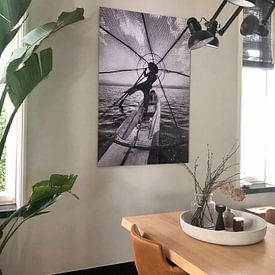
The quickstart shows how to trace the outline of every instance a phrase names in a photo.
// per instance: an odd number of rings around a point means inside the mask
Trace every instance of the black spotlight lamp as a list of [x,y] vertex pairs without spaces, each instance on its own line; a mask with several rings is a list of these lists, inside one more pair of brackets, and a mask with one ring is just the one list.
[[242,7],[254,7],[256,2],[256,0],[227,0],[227,2],[228,2],[235,5]]
[[188,48],[192,50],[200,48],[206,45],[214,39],[214,36],[209,31],[203,30],[202,29],[200,24],[197,20],[197,19],[193,17],[188,19],[187,24],[189,28],[191,35],[188,42]]
[[241,25],[240,31],[243,36],[244,34],[244,36],[256,34],[257,30],[258,31],[260,23],[258,18],[256,16],[252,15],[248,15],[243,21]]
[[218,23],[216,20],[228,2],[232,3],[233,0],[223,0],[222,2],[210,20],[205,23],[206,28],[207,26],[207,31],[211,33],[213,35],[214,39],[208,43],[207,42],[207,46],[211,47],[216,48],[219,46],[219,41],[217,37],[216,38],[216,34],[219,34],[221,37],[233,22],[238,15],[239,15],[243,8],[243,5],[245,5],[245,2],[250,2],[251,6],[255,0],[248,1],[244,1],[238,0],[240,1],[234,1],[234,4],[239,6],[238,7],[233,14],[228,20],[224,26],[224,27],[218,30]]
[[261,24],[260,25],[259,19],[255,16],[251,14],[246,17],[243,21],[241,25],[240,31],[243,36],[244,34],[244,36],[256,34],[260,36],[264,37],[268,36],[269,32],[269,31],[266,27],[266,25],[274,10],[275,6],[275,2],[273,2],[273,3],[264,19],[263,19]]
[[206,45],[206,46],[214,48],[218,48],[219,46],[219,41],[217,37],[216,36],[218,24],[219,23],[215,20],[207,29],[207,31],[209,31],[214,37],[215,38]]
[[[208,46],[216,48],[219,46],[219,41],[215,34],[222,36],[229,27],[240,13],[244,7],[251,7],[255,6],[256,0],[223,0],[210,20],[209,22],[204,18],[206,22],[205,26],[206,26],[207,30],[202,30],[201,24],[197,20],[197,19],[193,17],[188,19],[187,24],[191,34],[191,36],[188,42],[188,45],[191,50],[200,48],[207,45]],[[216,20],[228,2],[229,3],[239,6],[228,20],[224,26],[224,27],[218,30],[218,23]],[[271,0],[264,0],[269,1]]]

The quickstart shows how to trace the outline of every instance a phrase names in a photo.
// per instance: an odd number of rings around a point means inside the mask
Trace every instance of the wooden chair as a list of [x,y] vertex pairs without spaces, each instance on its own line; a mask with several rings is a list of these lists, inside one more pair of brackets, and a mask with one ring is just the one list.
[[268,209],[265,215],[265,220],[270,223],[275,224],[275,209]]
[[169,264],[163,253],[161,245],[155,241],[150,240],[141,235],[136,225],[131,226],[131,239],[133,254],[134,254],[135,264],[139,275],[184,275],[189,274],[178,267],[173,265]]

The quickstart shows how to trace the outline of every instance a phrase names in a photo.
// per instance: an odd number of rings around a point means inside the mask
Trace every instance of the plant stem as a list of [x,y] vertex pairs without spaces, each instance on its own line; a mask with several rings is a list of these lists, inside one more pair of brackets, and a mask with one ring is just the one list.
[[[10,228],[3,241],[1,242],[3,243],[7,243],[7,242],[9,238],[9,236],[17,222],[20,217],[18,215],[14,222]],[[0,253],[1,255],[1,251]]]
[[9,119],[9,120],[3,135],[1,138],[0,147],[0,159],[1,159],[5,144],[8,133],[14,118],[18,109],[19,108],[15,108]]
[[0,246],[0,256],[5,246],[9,240],[12,236],[23,223],[29,219],[24,219],[12,230],[14,231],[11,231],[9,235],[7,235],[3,241]]
[[4,221],[0,226],[0,231],[3,231],[5,227],[9,224],[12,219],[18,216],[20,216],[20,214],[26,210],[26,205],[23,206],[17,210]]
[[0,101],[0,115],[1,115],[3,107],[7,93],[7,87],[6,85],[2,93]]

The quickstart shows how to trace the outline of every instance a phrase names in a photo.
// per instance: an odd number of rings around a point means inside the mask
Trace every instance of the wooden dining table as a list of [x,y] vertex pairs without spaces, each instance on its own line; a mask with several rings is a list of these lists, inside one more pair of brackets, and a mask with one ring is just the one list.
[[254,274],[259,275],[275,275],[275,226],[267,222],[267,231],[264,240],[256,244],[244,246],[230,246],[218,245],[205,242],[192,238],[182,231],[180,224],[180,216],[183,212],[171,212],[167,213],[152,214],[128,217],[123,217],[121,225],[130,232],[131,225],[135,224],[145,233],[148,238],[159,242],[162,246],[167,258],[190,274],[203,275],[207,274],[224,275],[230,274],[231,275],[245,274],[250,275]]

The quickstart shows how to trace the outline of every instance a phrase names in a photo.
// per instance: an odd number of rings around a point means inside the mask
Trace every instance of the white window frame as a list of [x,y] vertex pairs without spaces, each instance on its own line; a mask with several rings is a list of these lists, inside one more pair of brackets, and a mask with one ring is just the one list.
[[[6,174],[5,191],[0,192],[0,205],[16,204],[17,208],[18,207],[22,206],[23,202],[24,195],[23,191],[23,187],[25,176],[25,166],[24,168],[25,160],[25,154],[24,150],[25,146],[25,125],[26,107],[24,102],[19,109],[14,119],[7,138],[6,145]],[[17,39],[14,41],[15,47],[22,46],[21,42],[24,33],[25,23],[18,33]],[[14,108],[11,102],[8,102],[7,107],[7,120],[9,117]]]

